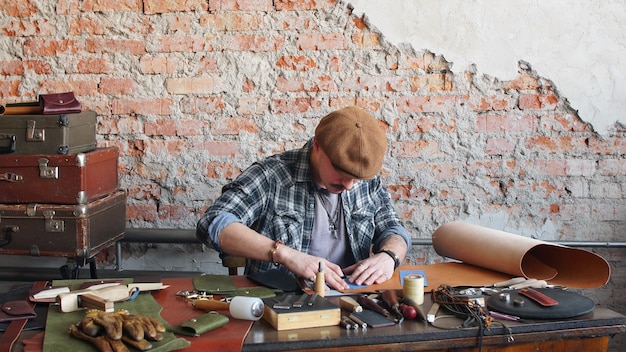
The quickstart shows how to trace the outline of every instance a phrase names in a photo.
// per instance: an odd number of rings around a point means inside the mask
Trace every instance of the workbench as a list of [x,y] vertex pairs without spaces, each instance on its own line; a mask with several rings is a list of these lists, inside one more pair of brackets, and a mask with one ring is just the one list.
[[[230,338],[242,351],[314,350],[335,351],[359,351],[366,350],[385,351],[478,351],[478,328],[462,329],[454,328],[462,322],[457,318],[445,318],[447,329],[437,328],[420,321],[406,320],[400,324],[387,327],[360,329],[349,329],[339,326],[332,326],[278,331],[262,319],[255,322],[232,319],[227,325],[197,337],[183,337],[192,343],[185,351],[203,351],[215,349]],[[483,351],[608,351],[610,337],[626,331],[626,316],[596,304],[594,311],[578,317],[560,320],[529,320],[522,322],[505,321],[507,328],[494,324],[484,332],[482,340]],[[186,301],[175,295],[180,290],[189,290],[193,288],[192,278],[163,278],[163,283],[171,287],[151,294],[163,308],[161,316],[172,325],[203,313],[189,308]],[[230,276],[237,287],[248,287],[256,285],[243,276]],[[432,303],[430,294],[426,294],[423,306],[424,312],[428,311]],[[22,351],[22,345],[18,342],[12,351]],[[329,301],[338,304],[339,297],[328,297]],[[439,314],[446,314],[442,309]]]

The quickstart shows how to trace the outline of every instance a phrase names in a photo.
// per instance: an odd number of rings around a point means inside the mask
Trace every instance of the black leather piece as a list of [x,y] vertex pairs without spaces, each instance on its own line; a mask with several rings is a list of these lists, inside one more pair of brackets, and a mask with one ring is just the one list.
[[294,276],[282,270],[278,269],[273,269],[267,271],[246,275],[249,279],[259,284],[267,287],[281,290],[287,292],[295,292],[300,290],[298,283]]
[[[543,306],[529,298],[519,294],[518,290],[502,291],[510,295],[508,300],[500,299],[498,294],[488,297],[486,303],[488,309],[526,319],[560,319],[569,318],[585,314],[591,312],[594,308],[595,304],[592,300],[575,292],[565,290],[556,288],[537,288],[536,290],[557,301],[558,305],[548,306]],[[516,300],[523,300],[522,305]]]
[[[0,293],[0,305],[6,302],[16,300],[26,300],[32,287],[32,284],[25,284],[16,287],[6,292]],[[36,317],[29,320],[23,330],[30,330],[43,329],[45,326],[48,309],[48,304],[36,304],[35,309]],[[2,322],[0,325],[0,331],[5,331],[11,322]]]

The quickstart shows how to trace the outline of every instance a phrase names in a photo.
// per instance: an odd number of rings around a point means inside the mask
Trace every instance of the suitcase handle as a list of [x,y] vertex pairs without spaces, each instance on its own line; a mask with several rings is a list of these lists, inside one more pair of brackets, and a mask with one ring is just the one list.
[[15,232],[19,232],[19,226],[8,226],[4,228],[3,232],[5,233],[4,238],[0,238],[0,247],[2,247],[9,244],[12,240],[12,234]]
[[5,154],[14,153],[16,150],[16,135],[4,134],[0,134],[0,140],[10,140],[9,145],[5,147],[0,147],[0,154]]

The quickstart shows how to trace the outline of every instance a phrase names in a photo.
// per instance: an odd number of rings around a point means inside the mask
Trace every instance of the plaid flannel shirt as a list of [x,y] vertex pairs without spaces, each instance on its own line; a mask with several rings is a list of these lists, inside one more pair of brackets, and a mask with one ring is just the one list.
[[[221,229],[234,222],[239,222],[274,240],[282,240],[285,245],[305,253],[309,250],[315,213],[314,184],[312,179],[309,161],[312,145],[312,139],[301,148],[275,155],[253,164],[222,190],[222,194],[200,219],[197,226],[197,238],[222,253],[218,239]],[[372,248],[376,250],[384,239],[394,233],[404,237],[410,249],[411,240],[392,206],[388,190],[383,186],[379,175],[372,179],[356,181],[351,190],[346,190],[341,193],[346,230],[351,251],[357,261],[368,257]],[[268,261],[247,260],[246,274],[248,274],[275,268],[268,253]]]

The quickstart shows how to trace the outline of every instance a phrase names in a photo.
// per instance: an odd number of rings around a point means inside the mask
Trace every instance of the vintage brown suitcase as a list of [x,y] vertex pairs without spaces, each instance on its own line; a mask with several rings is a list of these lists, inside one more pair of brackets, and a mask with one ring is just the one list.
[[119,151],[116,146],[106,148],[98,148],[90,152],[67,155],[52,154],[48,155],[0,155],[0,203],[12,203],[84,204],[119,189],[118,166]]
[[96,113],[92,111],[86,111],[76,114],[44,115],[0,115],[0,154],[74,154],[89,151],[96,147],[96,124],[97,120]]
[[42,256],[51,256],[73,258],[87,258],[95,256],[101,250],[113,245],[124,237],[126,218],[126,192],[122,190],[117,190],[108,195],[86,204],[70,205],[42,204],[33,203],[29,204],[0,204],[0,254]]

